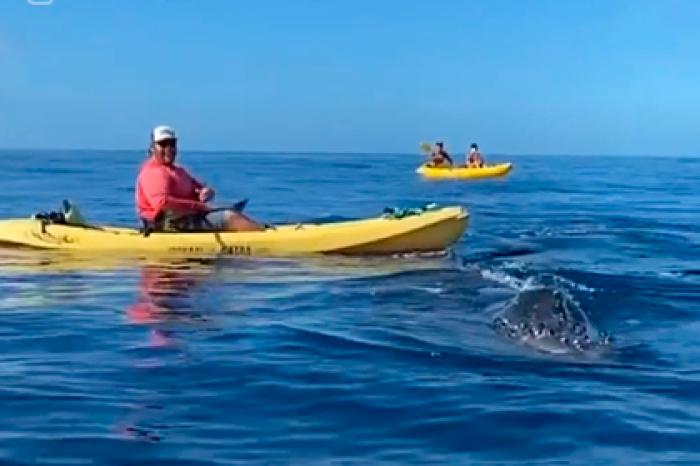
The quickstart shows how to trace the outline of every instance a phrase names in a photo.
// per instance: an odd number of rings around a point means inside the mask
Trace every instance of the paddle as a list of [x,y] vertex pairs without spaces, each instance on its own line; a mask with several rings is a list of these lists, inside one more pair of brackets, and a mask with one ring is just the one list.
[[210,213],[224,211],[228,210],[232,210],[236,212],[242,212],[250,199],[246,198],[237,202],[231,206],[227,206],[215,207],[211,208],[206,211],[200,212],[196,214],[187,214],[177,217],[171,219],[170,221],[174,223],[184,220],[187,217],[194,215],[201,216],[201,219],[206,223],[210,224],[206,217]]
[[250,199],[246,198],[236,203],[231,206],[221,207],[217,207],[209,209],[206,213],[219,212],[217,211],[232,210],[238,212],[242,212]]
[[[212,224],[206,219],[206,215],[213,212],[223,211],[228,210],[232,210],[239,213],[243,211],[249,200],[250,199],[246,198],[228,207],[218,207],[210,209],[206,212],[202,212],[202,220],[210,226]],[[277,229],[274,225],[266,223],[265,222],[264,227],[268,229]]]
[[[420,149],[426,156],[430,156],[430,154],[432,150],[432,144],[424,141],[420,143]],[[431,163],[429,161],[425,163],[427,164]]]

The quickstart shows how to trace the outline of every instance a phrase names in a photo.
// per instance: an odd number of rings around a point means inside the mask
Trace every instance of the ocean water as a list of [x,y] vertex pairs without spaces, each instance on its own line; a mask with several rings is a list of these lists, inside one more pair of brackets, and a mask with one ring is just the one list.
[[[21,250],[0,250],[0,464],[468,464],[481,463],[654,464],[700,463],[700,159],[673,158],[510,156],[516,168],[506,178],[471,181],[424,181],[414,171],[419,155],[184,153],[179,161],[215,187],[221,204],[249,197],[248,214],[267,223],[379,215],[384,207],[408,207],[430,202],[465,205],[472,217],[467,232],[447,255],[428,257],[270,259],[237,258],[157,264],[133,260],[56,262],[50,254]],[[124,151],[4,151],[0,153],[0,218],[21,217],[58,208],[63,198],[76,202],[90,222],[134,225],[133,181],[143,153]],[[613,336],[603,351],[571,351],[561,355],[549,354],[498,333],[492,323],[518,296],[542,285],[558,290],[583,314],[593,328]]]

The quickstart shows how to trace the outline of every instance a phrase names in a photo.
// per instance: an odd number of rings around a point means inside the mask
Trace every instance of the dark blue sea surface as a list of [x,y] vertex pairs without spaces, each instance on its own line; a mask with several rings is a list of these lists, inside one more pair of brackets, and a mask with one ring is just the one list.
[[[247,213],[270,223],[375,216],[386,207],[413,207],[429,202],[464,205],[472,215],[467,232],[449,254],[427,257],[347,258],[227,258],[156,263],[133,259],[61,261],[49,253],[0,249],[0,463],[5,464],[349,464],[592,463],[617,464],[700,463],[700,159],[551,156],[490,157],[514,162],[514,171],[504,178],[469,181],[425,181],[415,173],[419,155],[198,153],[183,151],[179,161],[216,188],[219,204],[250,198]],[[136,226],[132,186],[143,153],[126,151],[1,151],[0,218],[26,217],[39,211],[57,210],[63,198],[76,202],[90,222]],[[591,334],[613,336],[600,350],[572,350],[555,355],[498,332],[493,318],[513,308],[513,299],[541,286],[555,290],[584,315]]]

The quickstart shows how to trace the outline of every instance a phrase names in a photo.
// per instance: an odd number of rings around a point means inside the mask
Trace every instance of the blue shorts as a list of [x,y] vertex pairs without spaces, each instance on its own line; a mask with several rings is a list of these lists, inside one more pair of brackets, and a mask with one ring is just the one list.
[[179,222],[178,229],[186,231],[202,231],[200,230],[221,231],[227,229],[229,212],[225,211],[217,211],[206,214],[206,216],[196,215],[185,217],[182,222]]
[[205,217],[207,221],[205,225],[214,230],[226,230],[228,227],[228,219],[230,215],[228,211],[218,211],[207,214]]

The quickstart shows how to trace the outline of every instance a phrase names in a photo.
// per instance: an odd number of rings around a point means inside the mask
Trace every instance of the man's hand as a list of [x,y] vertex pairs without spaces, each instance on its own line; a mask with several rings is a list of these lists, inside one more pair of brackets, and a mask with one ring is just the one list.
[[215,194],[213,189],[209,187],[203,187],[199,192],[199,200],[202,202],[207,202],[213,198]]

